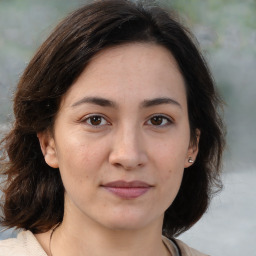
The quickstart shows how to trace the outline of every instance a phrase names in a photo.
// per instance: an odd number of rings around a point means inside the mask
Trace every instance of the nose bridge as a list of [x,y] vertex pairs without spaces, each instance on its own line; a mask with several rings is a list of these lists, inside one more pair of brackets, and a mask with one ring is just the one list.
[[110,154],[110,162],[117,166],[121,166],[126,169],[131,169],[135,168],[139,166],[143,166],[146,162],[146,153],[144,149],[144,145],[140,127],[136,123],[127,122],[120,125],[116,131],[113,140],[113,145],[112,150]]

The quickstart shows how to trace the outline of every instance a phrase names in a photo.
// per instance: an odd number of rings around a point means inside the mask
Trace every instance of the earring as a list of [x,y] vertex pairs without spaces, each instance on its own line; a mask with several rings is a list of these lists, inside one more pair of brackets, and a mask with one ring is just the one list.
[[188,161],[189,163],[193,163],[194,162],[192,158],[193,157],[189,157]]

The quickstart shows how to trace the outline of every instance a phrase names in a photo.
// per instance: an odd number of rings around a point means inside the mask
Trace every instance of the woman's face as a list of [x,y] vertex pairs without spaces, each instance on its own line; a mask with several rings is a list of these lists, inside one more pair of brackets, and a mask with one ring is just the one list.
[[195,159],[197,152],[197,146],[190,146],[190,134],[185,87],[183,78],[174,59],[168,50],[161,46],[144,43],[134,43],[106,49],[97,54],[62,99],[61,105],[54,126],[54,136],[43,134],[39,135],[41,146],[47,163],[52,167],[59,168],[65,189],[65,216],[78,220],[89,221],[111,229],[134,229],[141,228],[154,223],[162,223],[165,210],[171,205],[177,194],[181,183],[184,169],[190,165],[188,161],[189,156]]

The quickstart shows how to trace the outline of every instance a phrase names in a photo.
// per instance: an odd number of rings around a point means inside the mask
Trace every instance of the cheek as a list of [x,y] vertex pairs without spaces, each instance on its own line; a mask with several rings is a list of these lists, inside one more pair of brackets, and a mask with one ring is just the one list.
[[59,168],[62,176],[64,180],[68,179],[73,182],[82,183],[88,182],[88,179],[94,179],[96,183],[96,177],[98,178],[100,166],[106,157],[106,149],[102,146],[95,143],[88,142],[88,143],[80,141],[74,140],[66,144],[64,140],[57,151],[58,153]]
[[162,192],[164,196],[169,197],[169,200],[173,200],[179,190],[183,175],[184,171],[184,165],[187,153],[187,141],[178,140],[172,139],[174,140],[169,140],[169,143],[162,144],[154,147],[154,152],[152,152],[152,155],[155,156],[155,166],[156,174],[158,178],[158,181],[161,187]]
[[183,166],[179,165],[173,165],[170,167],[162,167],[165,169],[160,170],[158,177],[158,179],[160,187],[160,196],[164,205],[165,210],[172,204],[179,191],[181,183],[183,176],[184,170]]
[[186,142],[182,142],[181,140],[176,141],[170,139],[169,142],[162,144],[155,144],[154,146],[151,154],[154,158],[155,163],[157,164],[159,169],[164,169],[166,170],[165,174],[168,176],[169,175],[173,175],[173,172],[179,172],[184,169],[184,165],[186,157],[187,157],[188,147]]
[[99,185],[101,178],[101,172],[100,166],[102,163],[102,152],[93,148],[92,146],[88,147],[84,145],[80,144],[75,147],[66,147],[64,151],[61,151],[60,161],[59,168],[64,187],[66,192],[66,196],[76,205],[79,207],[84,204],[88,204],[93,197],[93,194],[95,194],[95,189]]
[[178,191],[183,177],[184,169],[182,166],[173,166],[169,168],[168,167],[164,167],[160,170],[158,175],[159,183],[161,186],[163,191],[168,191],[167,193],[175,194]]

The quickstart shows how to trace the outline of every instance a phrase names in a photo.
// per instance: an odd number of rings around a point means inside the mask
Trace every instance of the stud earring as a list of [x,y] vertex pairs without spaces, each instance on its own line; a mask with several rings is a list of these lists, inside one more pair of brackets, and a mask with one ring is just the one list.
[[194,162],[192,158],[193,157],[189,157],[188,161],[189,163],[193,163]]

